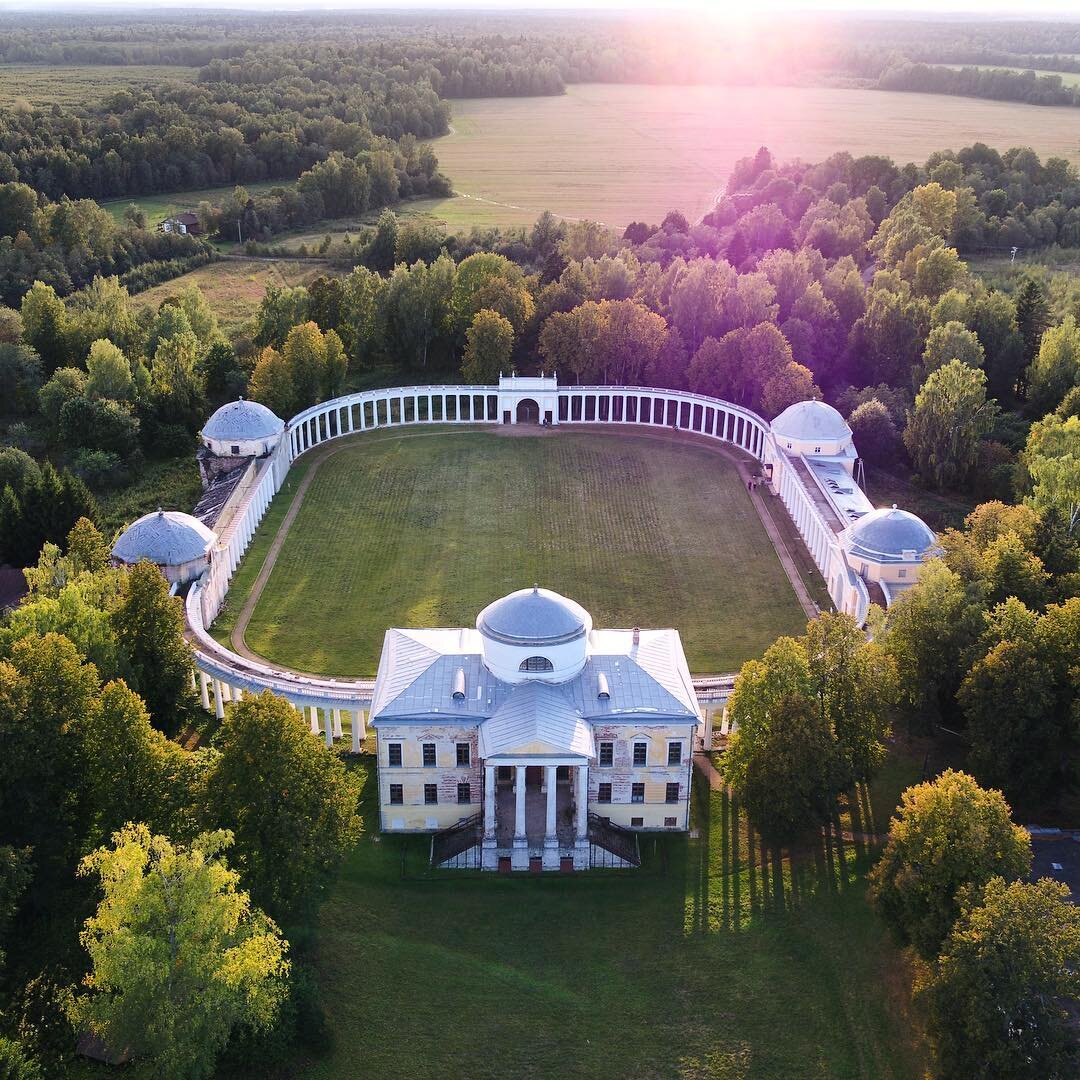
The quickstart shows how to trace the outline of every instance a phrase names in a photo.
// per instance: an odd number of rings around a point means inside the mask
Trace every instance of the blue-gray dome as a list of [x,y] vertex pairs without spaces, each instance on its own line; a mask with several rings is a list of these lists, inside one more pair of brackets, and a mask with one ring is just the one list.
[[909,552],[920,558],[936,547],[937,539],[933,531],[917,516],[907,511],[898,509],[894,506],[890,509],[878,509],[866,514],[846,530],[850,550],[854,553],[878,561],[893,561],[902,559]]
[[823,401],[809,400],[793,404],[781,412],[771,423],[771,429],[777,435],[787,439],[801,441],[842,441],[851,437],[851,429],[838,411]]
[[552,591],[535,587],[514,592],[495,601],[486,607],[477,618],[477,629],[486,637],[512,646],[556,645],[576,640],[585,636],[591,623],[590,616],[580,605]]
[[206,438],[228,441],[259,440],[279,435],[284,429],[285,423],[268,408],[258,402],[241,399],[225,404],[216,410],[204,426],[202,434]]
[[145,559],[161,566],[179,566],[205,557],[215,542],[216,536],[206,525],[190,515],[180,512],[159,510],[135,520],[119,537],[112,550],[113,557],[122,562],[133,564]]

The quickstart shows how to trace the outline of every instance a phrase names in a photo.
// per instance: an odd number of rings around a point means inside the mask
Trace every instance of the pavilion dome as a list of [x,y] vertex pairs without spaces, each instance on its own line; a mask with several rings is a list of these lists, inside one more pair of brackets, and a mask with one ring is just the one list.
[[879,561],[899,560],[912,554],[920,559],[937,547],[937,538],[933,531],[917,515],[894,507],[886,509],[878,509],[866,514],[846,530],[846,534],[849,550],[864,557]]
[[225,442],[241,442],[274,438],[283,432],[285,423],[267,407],[257,402],[241,398],[236,401],[227,403],[216,410],[205,424],[202,433],[204,438]]
[[808,400],[793,404],[781,412],[771,423],[771,429],[776,435],[785,439],[802,442],[841,442],[851,439],[851,429],[838,411],[823,401]]
[[159,510],[138,519],[125,529],[116,542],[112,550],[113,557],[124,563],[133,564],[145,559],[164,567],[176,567],[206,559],[216,539],[215,533],[193,516],[185,513]]
[[591,627],[591,617],[587,611],[575,602],[555,592],[535,586],[508,594],[488,605],[477,618],[477,628],[484,637],[512,646],[556,645],[583,638]]

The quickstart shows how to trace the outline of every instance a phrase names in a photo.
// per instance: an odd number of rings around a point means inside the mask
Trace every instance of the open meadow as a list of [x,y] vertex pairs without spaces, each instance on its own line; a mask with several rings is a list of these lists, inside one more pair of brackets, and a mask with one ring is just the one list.
[[211,263],[137,294],[135,304],[157,307],[163,299],[190,285],[196,285],[201,289],[226,334],[235,334],[243,323],[255,315],[268,285],[291,286],[305,284],[322,274],[333,274],[341,272],[328,264],[313,260],[297,261],[289,260],[231,258]]
[[76,107],[101,99],[118,90],[175,80],[190,82],[196,78],[198,69],[193,67],[158,65],[117,65],[113,66],[30,64],[0,64],[0,107],[9,108],[20,100],[38,108],[55,104],[65,107]]
[[[153,228],[166,218],[187,210],[195,211],[203,200],[217,206],[235,190],[236,185],[226,185],[208,188],[103,201],[101,205],[119,221],[129,205],[134,204],[146,213],[148,226]],[[249,194],[253,195],[278,187],[291,187],[291,181],[261,181],[243,185]]]
[[507,224],[530,222],[545,209],[567,218],[589,218],[622,228],[632,219],[658,223],[669,209],[678,208],[694,221],[711,208],[735,161],[765,144],[777,158],[819,161],[836,152],[889,155],[899,163],[924,160],[934,151],[981,141],[1003,150],[1018,144],[1029,145],[1043,156],[1055,154],[1080,162],[1080,118],[1076,109],[868,89],[780,86],[660,86],[591,84],[571,86],[559,97],[461,100],[453,102],[453,133],[433,142],[441,167],[465,199],[454,200],[453,216],[482,215],[482,220]]
[[305,1080],[331,1080],[362,1075],[404,1080],[426,1077],[625,1077],[687,1080],[816,1077],[887,1080],[925,1076],[926,1062],[919,1021],[911,1012],[906,964],[866,902],[865,873],[872,855],[862,835],[884,830],[902,788],[918,779],[919,758],[894,753],[874,786],[842,814],[839,826],[796,848],[768,849],[736,803],[695,775],[691,834],[642,837],[642,869],[571,875],[497,875],[427,869],[428,838],[379,836],[374,759],[359,758],[365,832],[318,916],[315,965],[331,1035],[329,1053],[295,1063]]
[[[247,647],[279,664],[324,675],[374,675],[386,627],[471,626],[480,609],[498,595],[539,582],[584,604],[599,627],[674,626],[680,630],[692,672],[725,673],[760,654],[777,636],[802,632],[806,619],[735,468],[726,457],[704,446],[645,435],[569,432],[525,435],[459,429],[447,432],[375,433],[329,446],[286,538],[245,633]],[[243,604],[280,518],[274,513],[259,532],[228,596],[228,609],[215,632],[228,627]],[[275,502],[288,505],[300,485],[300,477],[291,477]]]

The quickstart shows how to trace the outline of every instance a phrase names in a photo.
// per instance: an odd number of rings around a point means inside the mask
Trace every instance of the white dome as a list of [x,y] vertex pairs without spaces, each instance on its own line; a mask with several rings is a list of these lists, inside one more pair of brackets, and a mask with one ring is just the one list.
[[500,680],[513,683],[535,680],[562,682],[577,675],[583,669],[588,653],[588,636],[592,629],[592,619],[588,612],[577,603],[552,591],[536,587],[510,593],[488,605],[477,617],[476,626],[481,635],[485,666]]
[[912,556],[920,559],[937,546],[936,534],[917,516],[894,506],[890,509],[878,509],[866,514],[844,532],[850,551],[863,557],[880,562],[901,561]]
[[215,533],[197,519],[185,513],[159,510],[138,519],[125,529],[112,548],[112,555],[121,562],[133,564],[145,559],[161,566],[175,567],[206,558],[216,539]]
[[552,591],[533,586],[504,596],[485,607],[477,619],[477,628],[485,637],[510,645],[551,645],[564,643],[584,636],[591,621],[588,612],[575,602]]
[[203,428],[203,438],[226,442],[234,442],[272,438],[281,434],[285,427],[284,422],[269,409],[260,403],[241,399],[225,404],[215,411]]
[[826,441],[831,442],[844,441],[851,438],[851,429],[837,410],[823,401],[810,400],[796,403],[783,410],[771,423],[771,429],[776,435],[785,439],[806,442]]

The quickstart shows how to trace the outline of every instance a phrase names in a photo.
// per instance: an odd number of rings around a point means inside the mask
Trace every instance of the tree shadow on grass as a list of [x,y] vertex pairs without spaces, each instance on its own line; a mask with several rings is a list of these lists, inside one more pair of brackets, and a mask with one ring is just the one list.
[[727,791],[713,791],[700,784],[694,792],[693,830],[686,846],[684,884],[685,917],[684,932],[687,936],[743,931],[796,911],[824,895],[839,895],[857,886],[872,855],[871,831],[864,822],[869,808],[864,792],[855,792],[830,823],[790,844],[772,844],[753,827],[743,806]]

